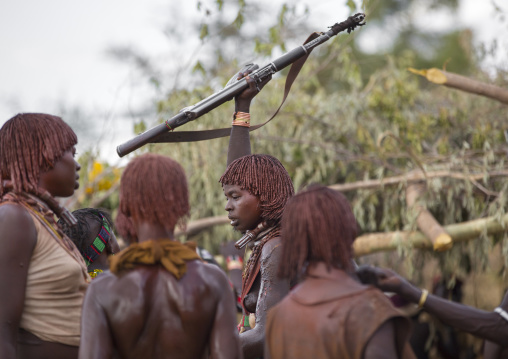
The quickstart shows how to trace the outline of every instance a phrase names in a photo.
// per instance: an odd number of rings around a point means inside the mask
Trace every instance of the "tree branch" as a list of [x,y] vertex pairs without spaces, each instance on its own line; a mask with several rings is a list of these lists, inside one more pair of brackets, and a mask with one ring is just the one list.
[[434,68],[423,70],[418,70],[409,68],[409,71],[424,77],[431,82],[475,94],[487,97],[498,101],[505,104],[508,104],[508,90],[497,86],[468,78],[463,76]]
[[[355,257],[359,257],[378,252],[395,250],[403,243],[412,247],[422,249],[430,249],[434,247],[432,243],[422,232],[402,232],[398,231],[396,232],[374,233],[363,235],[357,238],[353,245]],[[489,235],[497,234],[508,231],[508,214],[505,214],[500,221],[494,217],[490,217],[457,224],[448,225],[444,227],[445,231],[450,235],[454,243],[462,242],[479,238],[482,233]]]
[[440,171],[426,172],[426,177],[422,172],[414,171],[402,176],[397,176],[374,180],[368,180],[356,182],[332,185],[328,187],[338,191],[344,192],[363,189],[370,189],[387,186],[394,185],[401,183],[418,182],[426,179],[446,177],[463,180],[474,181],[481,180],[487,175],[490,177],[508,177],[508,170],[496,170],[485,173],[469,174],[444,170]]

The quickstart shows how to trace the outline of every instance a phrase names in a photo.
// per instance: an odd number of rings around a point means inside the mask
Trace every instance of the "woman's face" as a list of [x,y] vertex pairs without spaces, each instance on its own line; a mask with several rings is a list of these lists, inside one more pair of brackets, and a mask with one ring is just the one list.
[[248,230],[252,230],[262,221],[261,214],[260,203],[259,198],[253,195],[239,186],[235,185],[224,185],[223,187],[224,193],[227,199],[225,210],[228,211],[228,217],[231,221],[231,225],[238,231],[244,233]]
[[54,167],[41,175],[39,181],[39,186],[47,190],[52,196],[59,197],[68,197],[72,195],[77,188],[79,188],[79,171],[81,168],[78,162],[74,159],[75,151],[74,147],[65,152],[59,160],[55,162]]

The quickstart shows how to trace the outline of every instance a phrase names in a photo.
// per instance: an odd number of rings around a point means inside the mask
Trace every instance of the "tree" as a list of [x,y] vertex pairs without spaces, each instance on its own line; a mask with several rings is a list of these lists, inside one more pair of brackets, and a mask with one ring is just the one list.
[[[282,160],[298,189],[314,181],[330,185],[399,176],[416,171],[423,173],[446,171],[460,173],[464,179],[450,177],[430,178],[426,180],[428,190],[421,199],[430,213],[444,226],[489,216],[503,216],[507,207],[507,180],[502,177],[489,177],[489,173],[506,170],[506,146],[503,134],[506,108],[487,99],[445,88],[426,85],[406,69],[428,63],[432,66],[443,66],[445,49],[459,47],[464,51],[459,57],[468,60],[459,66],[452,62],[455,70],[464,71],[469,77],[506,87],[508,79],[502,75],[493,80],[477,66],[476,56],[469,37],[460,37],[455,29],[428,42],[423,54],[417,40],[427,38],[410,20],[417,6],[457,6],[457,1],[398,2],[385,1],[364,4],[369,11],[368,26],[393,24],[399,16],[404,20],[402,29],[388,52],[368,55],[361,51],[354,36],[367,36],[368,32],[335,38],[311,55],[278,118],[252,135],[254,153],[270,153]],[[203,20],[199,25],[203,48],[220,49],[204,51],[194,58],[192,86],[184,86],[181,75],[171,86],[164,86],[158,71],[150,70],[150,80],[164,95],[157,99],[158,122],[172,116],[181,109],[206,97],[222,86],[251,53],[266,61],[296,40],[287,36],[296,24],[312,14],[312,7],[303,10],[296,5],[282,7],[276,17],[272,16],[273,25],[256,37],[250,29],[259,27],[257,20],[264,10],[242,1],[198,3]],[[205,142],[149,145],[138,152],[153,151],[169,155],[185,165],[191,189],[192,219],[223,215],[222,192],[217,182],[225,167],[227,138]],[[406,207],[405,182],[396,186],[361,189],[347,193],[363,233],[416,229],[416,215]],[[488,251],[495,245],[502,245],[504,253],[508,252],[508,241],[502,233],[487,240],[454,246],[450,252],[435,254],[445,272],[467,267],[466,257],[480,269],[485,268]],[[281,99],[284,77],[275,77],[256,99],[252,109],[253,122],[258,123],[272,115]],[[233,104],[226,104],[187,126],[184,130],[224,127],[230,123]],[[213,252],[221,242],[235,237],[228,227],[217,227],[193,237]],[[400,253],[409,263],[420,264],[418,252],[401,249]],[[471,180],[471,174],[482,175],[481,179]],[[348,2],[353,11],[357,11],[354,3]],[[138,123],[143,128],[152,124]]]

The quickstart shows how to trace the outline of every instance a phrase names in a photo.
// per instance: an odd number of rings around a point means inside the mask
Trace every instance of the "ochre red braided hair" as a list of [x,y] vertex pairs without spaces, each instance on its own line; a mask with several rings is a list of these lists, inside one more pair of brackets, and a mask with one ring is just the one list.
[[219,181],[222,185],[237,185],[246,190],[253,195],[257,196],[260,200],[261,218],[270,224],[274,224],[280,221],[285,206],[290,197],[294,194],[294,188],[291,180],[286,170],[279,160],[272,156],[261,154],[254,154],[241,157],[232,162],[221,177]]
[[292,197],[288,203],[282,219],[281,232],[282,237],[290,239],[290,242],[283,243],[283,250],[279,268],[281,277],[294,278],[300,274],[307,263],[314,262],[324,262],[328,268],[334,267],[346,270],[352,270],[352,246],[357,234],[357,223],[349,203],[345,196],[341,193],[320,185],[312,185],[306,190]]
[[134,159],[128,164],[121,177],[119,211],[116,221],[116,227],[119,234],[130,241],[135,235],[132,220],[140,221],[146,221],[150,223],[163,225],[167,230],[173,230],[177,224],[183,225],[185,218],[188,214],[190,209],[187,179],[184,170],[180,164],[171,158],[156,154],[144,154]]
[[[23,113],[15,116],[6,122],[0,130],[0,196],[12,189],[15,192],[23,192],[37,193],[39,180],[41,174],[51,169],[60,158],[77,143],[77,137],[73,130],[60,117],[39,113]],[[10,180],[9,189],[5,188],[3,184],[3,180]]]
[[246,265],[242,280],[242,307],[243,305],[243,300],[258,273],[257,268],[264,245],[273,238],[279,237],[280,231],[280,221],[287,202],[294,194],[294,188],[288,173],[279,160],[272,156],[260,154],[254,154],[241,157],[230,164],[222,176],[219,181],[223,185],[236,185],[259,198],[261,213],[261,220],[267,223],[268,226],[273,228],[253,249]]

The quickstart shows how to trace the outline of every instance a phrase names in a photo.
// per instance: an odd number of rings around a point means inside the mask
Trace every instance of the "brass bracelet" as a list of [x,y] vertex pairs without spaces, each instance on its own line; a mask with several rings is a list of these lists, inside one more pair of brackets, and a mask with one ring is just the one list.
[[428,290],[424,289],[422,289],[422,292],[419,300],[418,307],[419,308],[423,308],[424,305],[427,299],[428,295]]
[[250,122],[250,113],[247,113],[238,111],[236,112],[235,112],[233,116],[233,120],[247,120],[245,121]]
[[235,126],[250,127],[250,122],[248,122],[241,120],[233,120],[232,125]]

